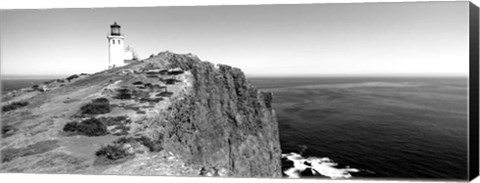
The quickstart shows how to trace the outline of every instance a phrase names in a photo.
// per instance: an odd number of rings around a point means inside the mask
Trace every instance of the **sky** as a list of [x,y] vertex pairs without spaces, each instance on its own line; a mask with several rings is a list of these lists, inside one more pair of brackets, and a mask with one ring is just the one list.
[[167,50],[178,53],[191,53],[206,61],[225,64],[240,68],[250,77],[293,76],[366,75],[373,76],[387,75],[468,76],[468,2],[419,2],[417,3],[367,3],[345,4],[213,6],[115,8],[55,9],[31,10],[0,10],[0,51],[2,76],[11,75],[68,75],[82,73],[94,73],[105,69],[108,62],[108,44],[106,36],[110,25],[115,21],[122,26],[121,30],[125,37],[126,44],[131,45],[139,54],[141,58]]

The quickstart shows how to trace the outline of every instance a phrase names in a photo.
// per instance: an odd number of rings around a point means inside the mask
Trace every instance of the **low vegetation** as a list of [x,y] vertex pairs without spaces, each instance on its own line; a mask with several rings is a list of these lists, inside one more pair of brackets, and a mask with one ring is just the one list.
[[14,102],[10,104],[3,106],[2,107],[2,112],[12,111],[17,109],[20,108],[27,106],[29,103],[26,101],[22,101],[18,102]]
[[161,135],[158,140],[153,140],[150,138],[145,136],[137,137],[123,137],[115,141],[114,144],[120,145],[121,144],[131,144],[138,143],[148,148],[150,152],[158,152],[162,150],[163,150],[162,143],[163,135]]
[[43,84],[47,85],[55,82],[57,80],[51,80],[43,82]]
[[19,157],[23,157],[38,154],[47,152],[59,147],[58,142],[57,140],[46,140],[48,141],[43,141],[35,143],[36,144],[28,145],[27,147],[19,148],[8,148],[4,149],[1,151],[1,155],[2,163],[11,161]]
[[118,116],[114,117],[101,117],[97,119],[107,126],[120,125],[124,124],[128,124],[132,122],[131,121],[127,116]]
[[156,95],[156,96],[163,97],[169,97],[173,95],[173,92],[169,92],[167,91],[165,92],[161,92]]
[[72,75],[66,78],[67,81],[70,82],[72,82],[70,81],[79,77],[79,76],[75,74],[76,75]]
[[131,84],[135,85],[143,85],[144,83],[140,81],[137,81]]
[[79,123],[77,122],[70,122],[65,125],[63,129],[64,132],[67,132],[75,134],[79,134],[87,136],[98,136],[107,135],[108,133],[107,126],[104,124],[99,120],[95,118],[89,118]]
[[139,101],[142,103],[148,102],[149,103],[157,103],[164,100],[162,99],[164,98],[141,98]]
[[[130,127],[126,125],[131,123],[131,120],[126,117],[128,116],[118,116],[116,117],[110,117],[90,118],[83,121],[79,123],[75,121],[74,122],[70,122],[65,125],[63,129],[64,132],[69,133],[66,135],[74,135],[97,136],[101,136],[109,134],[116,135],[127,135]],[[115,127],[109,131],[108,128],[110,125]]]
[[16,131],[18,130],[13,127],[9,125],[2,125],[2,138],[6,138],[12,136],[15,132]]
[[95,154],[97,157],[94,164],[99,165],[107,165],[122,162],[122,160],[126,160],[127,158],[135,156],[133,154],[129,154],[126,149],[125,150],[121,144],[114,144],[112,145],[108,145],[100,148]]
[[112,130],[111,128],[110,134],[119,136],[122,135],[127,135],[130,129],[130,127],[126,125],[131,123],[131,120],[126,116],[119,116],[115,117],[101,117],[97,119],[107,126],[115,126]]
[[77,131],[87,136],[100,136],[108,134],[107,127],[107,126],[97,119],[95,118],[90,118],[88,119],[83,121],[77,125]]
[[158,152],[162,150],[163,150],[162,143],[162,141],[160,140],[153,140],[147,137],[143,136],[140,136],[142,137],[135,139],[139,142],[146,147],[152,152]]
[[151,74],[147,74],[146,77],[149,78],[159,78],[159,76],[157,75]]
[[168,71],[168,75],[177,75],[182,74],[185,72],[182,70],[170,70],[172,71]]
[[132,98],[132,95],[130,90],[125,88],[120,88],[122,89],[117,89],[117,95],[113,98],[123,100],[128,100]]
[[93,100],[89,103],[81,107],[80,110],[81,115],[92,115],[105,114],[110,112],[110,105],[108,99],[104,98],[98,98]]
[[172,85],[176,83],[177,82],[179,82],[179,80],[170,78],[168,79],[163,79],[163,82],[165,82],[165,84],[170,85]]

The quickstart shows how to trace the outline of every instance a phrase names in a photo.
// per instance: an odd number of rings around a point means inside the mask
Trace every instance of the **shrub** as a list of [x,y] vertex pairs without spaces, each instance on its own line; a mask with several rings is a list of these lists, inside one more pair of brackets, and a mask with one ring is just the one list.
[[135,85],[143,85],[143,82],[139,81],[137,81],[131,84]]
[[121,89],[119,89],[117,90],[118,94],[113,98],[124,100],[131,99],[132,97],[132,96],[129,89],[123,88]]
[[163,98],[141,98],[140,101],[142,103],[146,102],[153,103],[157,103],[163,100]]
[[64,126],[63,131],[68,132],[75,132],[73,133],[89,136],[100,136],[108,134],[108,126],[117,126],[111,131],[120,130],[120,132],[112,133],[115,135],[126,135],[131,128],[125,125],[131,123],[131,120],[126,117],[128,116],[118,116],[116,117],[109,117],[91,118],[84,120],[80,123],[76,122],[69,122]]
[[6,105],[2,107],[2,112],[5,112],[15,110],[19,108],[24,107],[28,105],[28,102],[26,101],[24,102],[14,102],[10,104]]
[[2,125],[2,137],[4,138],[12,136],[14,134],[16,130],[15,128],[9,125]]
[[109,100],[105,98],[98,98],[91,101],[94,103],[109,103]]
[[159,78],[159,76],[155,75],[149,74],[145,76],[148,78]]
[[124,150],[121,144],[112,144],[114,145],[109,145],[101,147],[98,151],[94,152],[97,157],[97,161],[96,159],[95,164],[100,164],[105,165],[112,164],[133,156],[133,154],[129,154],[125,149]]
[[168,73],[168,70],[164,69],[162,71],[161,69],[158,73],[161,75],[164,75]]
[[109,113],[110,111],[110,105],[108,99],[104,98],[98,98],[93,100],[92,101],[92,102],[85,105],[81,107],[81,114],[85,115],[85,114],[89,115],[93,115]]
[[51,80],[43,82],[43,84],[47,85],[52,83],[56,81],[57,80]]
[[108,134],[107,127],[107,126],[97,119],[93,118],[90,118],[83,121],[77,125],[76,130],[77,132],[87,136],[100,136]]
[[155,96],[164,97],[169,97],[173,95],[173,92],[161,92]]
[[75,74],[73,75],[72,75],[66,78],[66,81],[67,79],[70,83],[70,81],[79,77],[79,76]]
[[158,152],[162,150],[163,150],[162,143],[162,141],[161,140],[157,140],[153,141],[153,140],[147,137],[143,136],[140,137],[136,139],[136,140],[146,147],[152,152]]
[[114,144],[122,144],[131,143],[135,143],[136,141],[134,138],[130,137],[122,137],[120,138],[115,141],[114,140]]
[[[123,137],[115,141],[114,144],[119,145],[125,144],[128,143],[135,143],[137,142],[148,148],[150,152],[158,152],[162,150],[163,150],[162,143],[162,141],[160,140],[155,140],[155,141],[145,136],[140,136],[142,137],[135,137],[137,138],[129,137]],[[163,138],[163,135],[162,135],[158,138],[161,139]]]
[[146,83],[145,85],[144,83],[144,87],[147,87],[150,88],[154,86],[150,83]]
[[176,83],[177,82],[179,81],[175,79],[166,79],[164,80],[166,84],[171,85]]
[[177,75],[182,74],[185,72],[182,70],[171,70],[173,71],[168,71],[168,75]]
[[128,156],[125,150],[118,145],[108,145],[103,147],[102,147],[94,154],[97,156],[104,156],[109,159],[111,160],[115,160],[123,158],[127,156]]
[[68,123],[64,126],[63,131],[68,132],[76,132],[78,127],[78,122],[70,122]]
[[149,71],[145,73],[148,75],[155,75],[160,73],[156,71],[155,71]]

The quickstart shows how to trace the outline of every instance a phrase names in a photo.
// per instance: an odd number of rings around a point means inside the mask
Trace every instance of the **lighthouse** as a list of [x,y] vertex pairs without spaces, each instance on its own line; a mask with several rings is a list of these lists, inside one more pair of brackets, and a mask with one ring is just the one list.
[[120,30],[121,26],[114,22],[114,24],[110,26],[110,31],[107,36],[109,47],[109,58],[108,69],[119,67],[125,65],[124,58],[125,50],[124,41],[125,37],[121,34]]

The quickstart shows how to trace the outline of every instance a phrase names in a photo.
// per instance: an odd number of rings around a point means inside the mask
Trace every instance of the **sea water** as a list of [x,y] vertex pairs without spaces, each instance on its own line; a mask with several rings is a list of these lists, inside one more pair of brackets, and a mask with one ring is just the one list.
[[309,177],[313,176],[335,178],[379,178],[463,179],[467,178],[467,154],[468,78],[417,78],[409,77],[387,78],[338,78],[326,77],[324,78],[250,78],[251,83],[260,89],[273,92],[274,96],[273,106],[278,117],[282,154],[282,169],[285,177]]

